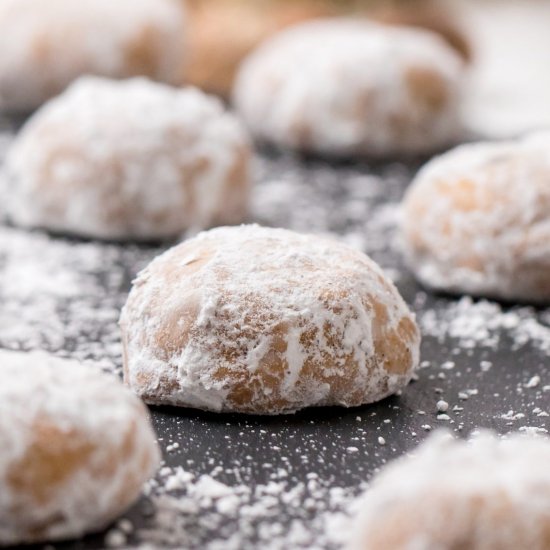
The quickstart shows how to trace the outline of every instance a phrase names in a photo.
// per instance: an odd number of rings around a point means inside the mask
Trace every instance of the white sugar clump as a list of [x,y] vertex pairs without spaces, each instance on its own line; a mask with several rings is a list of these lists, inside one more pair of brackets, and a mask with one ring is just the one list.
[[520,140],[502,143],[484,143],[465,145],[429,162],[420,172],[405,196],[402,228],[405,250],[410,266],[420,281],[430,287],[440,290],[519,301],[547,302],[550,298],[550,157],[550,135],[540,134]]
[[186,28],[185,15],[182,3],[177,0],[83,0],[76,2],[69,0],[3,0],[0,5],[0,110],[31,111],[60,92],[74,80],[83,75],[93,74],[114,78],[124,78],[141,75],[169,83],[180,84],[183,80]]
[[138,276],[121,317],[125,355],[125,379],[135,391],[151,403],[166,403],[218,411],[229,410],[256,413],[292,412],[312,405],[334,405],[353,406],[378,400],[406,386],[418,364],[420,338],[414,319],[398,292],[376,264],[361,252],[330,239],[253,226],[211,230],[166,252]]
[[388,549],[397,550],[428,550],[464,547],[472,550],[528,548],[532,550],[546,550],[549,544],[550,504],[550,439],[516,434],[500,440],[492,434],[483,432],[468,442],[455,440],[448,434],[436,433],[410,457],[402,458],[386,466],[374,480],[359,506],[354,539],[349,549],[372,550]]
[[74,362],[55,358],[42,352],[24,353],[0,351],[0,443],[0,545],[71,538],[102,529],[123,512],[137,499],[143,484],[154,472],[160,459],[156,441],[146,409],[138,399],[114,378]]
[[458,54],[436,35],[424,30],[387,27],[363,20],[341,19],[327,19],[300,24],[282,32],[262,45],[245,60],[237,78],[234,91],[234,101],[238,111],[256,137],[280,146],[332,155],[364,155],[383,156],[426,152],[454,142],[460,134],[460,92],[463,75],[463,63]]
[[499,304],[485,300],[475,301],[469,297],[462,297],[459,301],[452,302],[443,308],[433,309],[427,309],[419,314],[419,323],[425,336],[431,336],[443,343],[448,337],[457,342],[459,348],[467,350],[478,347],[483,348],[497,349],[501,343],[504,337],[511,339],[513,349],[517,350],[529,345],[548,355],[550,354],[550,327],[544,319],[544,314],[539,316],[533,307],[517,307],[505,309]]
[[139,78],[122,81],[85,77],[76,82],[62,95],[48,103],[30,118],[9,149],[2,177],[2,189],[8,215],[13,222],[24,227],[41,227],[52,231],[106,239],[155,239],[173,237],[188,229],[204,228],[221,223],[240,223],[246,214],[250,181],[249,170],[250,147],[247,136],[237,119],[227,112],[218,100],[192,88],[178,89]]
[[[242,483],[228,485],[207,474],[196,476],[179,468],[167,468],[159,483],[151,484],[150,498],[153,511],[151,518],[135,529],[134,534],[144,547],[206,547],[214,549],[240,550],[255,541],[254,545],[271,550],[325,548],[332,549],[341,548],[348,537],[351,517],[356,505],[355,494],[366,486],[364,482],[353,488],[340,487],[321,479],[313,471],[306,477],[315,479],[316,483],[287,480],[272,480],[252,486]],[[171,483],[174,477],[184,479],[184,483]]]

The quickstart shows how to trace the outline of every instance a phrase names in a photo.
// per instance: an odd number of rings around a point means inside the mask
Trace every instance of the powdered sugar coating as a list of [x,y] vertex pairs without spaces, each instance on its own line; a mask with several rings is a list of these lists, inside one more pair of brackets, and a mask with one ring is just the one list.
[[0,545],[71,538],[103,528],[129,507],[136,499],[144,482],[153,474],[159,463],[159,452],[145,407],[113,378],[74,362],[55,358],[42,352],[22,353],[0,351],[0,449]]
[[351,548],[358,550],[449,550],[459,548],[474,550],[515,550],[521,548],[533,550],[546,550],[550,545],[550,444],[549,438],[515,434],[502,441],[490,433],[483,433],[468,442],[453,439],[449,434],[437,433],[421,446],[412,458],[402,458],[385,467],[365,495],[360,513],[356,520],[357,534]]
[[121,317],[125,355],[125,381],[148,402],[181,405],[211,410],[271,414],[292,412],[305,407],[319,405],[355,406],[381,399],[405,387],[418,363],[420,336],[413,317],[397,291],[377,265],[361,252],[329,239],[256,226],[212,229],[170,250],[156,259],[137,278]]
[[142,75],[173,84],[182,82],[184,63],[184,41],[186,30],[183,3],[175,0],[87,0],[76,2],[68,0],[2,0],[0,7],[0,110],[30,111],[56,95],[80,75],[91,74],[120,78]]
[[515,300],[550,301],[550,139],[550,135],[538,134],[518,141],[499,143],[482,143],[462,146],[428,163],[421,171],[404,199],[403,228],[404,243],[409,262],[418,278],[427,286],[450,291]]
[[427,31],[388,27],[359,20],[329,19],[305,23],[284,31],[264,44],[244,62],[235,84],[234,97],[236,106],[255,136],[280,146],[333,155],[364,155],[381,156],[422,153],[441,147],[457,139],[460,134],[459,98],[463,69],[462,59],[439,37]]
[[246,211],[249,189],[249,141],[238,120],[224,110],[219,101],[193,88],[177,89],[143,79],[116,81],[87,76],[73,84],[66,92],[43,107],[29,120],[9,151],[5,168],[7,208],[12,221],[22,226],[41,227],[61,232],[110,239],[150,239],[176,236],[188,228],[202,228],[221,223],[240,223]]

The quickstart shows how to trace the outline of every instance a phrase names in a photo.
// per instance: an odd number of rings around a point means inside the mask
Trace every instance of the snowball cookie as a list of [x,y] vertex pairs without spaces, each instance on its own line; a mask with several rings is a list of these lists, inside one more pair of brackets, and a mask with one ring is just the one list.
[[379,267],[361,252],[329,239],[251,225],[211,230],[170,250],[153,261],[137,278],[122,314],[125,381],[148,403],[187,406],[210,410],[266,414],[290,413],[309,406],[329,405],[356,406],[379,400],[401,389],[409,382],[418,363],[420,336],[414,319],[398,292]]
[[336,18],[305,23],[286,30],[264,44],[244,62],[237,79],[234,92],[235,105],[256,137],[277,145],[311,152],[341,156],[361,155],[380,156],[423,153],[443,146],[459,137],[459,97],[464,64],[459,55],[438,36],[427,31],[385,26],[358,20]]
[[50,0],[1,0],[0,8],[0,109],[20,111],[32,110],[59,93],[73,80],[84,74],[93,74],[119,78],[141,75],[171,83],[181,83],[183,76],[183,45],[185,26],[183,4],[178,0]]
[[113,239],[155,239],[176,236],[186,229],[221,224],[240,223],[245,215],[249,190],[249,141],[239,122],[223,108],[220,102],[193,88],[177,89],[143,79],[116,81],[86,76],[74,84],[63,94],[40,109],[28,122],[9,151],[6,162],[8,213],[14,223],[29,227],[41,227],[54,231],[90,237]]
[[115,379],[72,361],[58,359],[41,352],[19,353],[0,351],[0,541],[0,545],[50,541],[71,538],[102,529],[122,513],[137,499],[143,484],[159,466],[159,452],[146,410],[142,403]]
[[547,140],[525,139],[521,141],[501,143],[482,143],[462,146],[428,163],[420,172],[404,199],[403,214],[403,237],[406,255],[418,279],[427,286],[441,290],[511,300],[550,301],[550,133]]
[[402,458],[385,467],[365,495],[356,522],[356,534],[350,548],[354,550],[549,550],[550,544],[550,439],[516,434],[501,442],[490,434],[483,434],[469,442],[459,441],[446,434],[435,434],[417,450],[413,458]]

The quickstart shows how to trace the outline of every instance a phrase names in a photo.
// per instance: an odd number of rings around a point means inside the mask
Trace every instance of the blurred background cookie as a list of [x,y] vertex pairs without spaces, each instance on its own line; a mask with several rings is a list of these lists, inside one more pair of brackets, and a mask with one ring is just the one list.
[[177,0],[47,0],[3,0],[0,5],[0,109],[10,111],[31,111],[61,91],[72,81],[85,73],[118,78],[142,75],[170,83],[181,83],[183,78],[185,23],[183,5]]
[[233,96],[235,107],[254,136],[259,140],[287,148],[333,156],[365,156],[384,157],[424,153],[439,149],[461,139],[461,95],[463,80],[463,63],[459,55],[434,33],[417,29],[392,27],[350,18],[332,18],[303,23],[283,31],[265,42],[244,61],[238,73]]
[[410,265],[419,280],[429,287],[440,290],[509,300],[550,302],[550,132],[512,142],[499,142],[464,145],[429,162],[420,172],[405,196],[403,214],[403,234],[406,253]]
[[545,436],[537,437],[514,433],[501,440],[489,432],[484,432],[468,441],[455,440],[450,434],[440,433],[433,435],[410,456],[391,462],[375,477],[362,502],[358,504],[359,513],[356,519],[354,540],[347,550],[459,550],[516,550],[520,549],[547,550],[550,545],[550,439]]
[[196,89],[178,89],[139,78],[122,81],[85,77],[71,86],[66,92],[43,107],[30,118],[10,148],[3,171],[5,201],[8,217],[18,225],[95,238],[148,240],[175,237],[187,229],[242,222],[247,210],[250,185],[249,168],[250,147],[246,133],[237,119],[225,110],[217,98],[210,97]]

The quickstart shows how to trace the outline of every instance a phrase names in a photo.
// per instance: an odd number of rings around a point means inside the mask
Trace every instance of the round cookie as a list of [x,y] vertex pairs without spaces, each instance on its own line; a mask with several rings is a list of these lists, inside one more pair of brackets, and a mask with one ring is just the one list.
[[208,410],[266,414],[290,413],[309,406],[357,406],[379,400],[407,386],[418,363],[420,335],[413,316],[395,288],[377,265],[361,252],[329,239],[252,225],[211,230],[177,246],[155,259],[137,278],[121,316],[124,352],[124,375],[126,383],[148,403],[195,407]]
[[193,88],[177,89],[143,79],[116,81],[86,76],[74,84],[63,94],[42,107],[27,123],[8,152],[4,176],[8,217],[16,224],[25,227],[39,227],[58,232],[98,238],[146,240],[173,237],[190,228],[203,228],[218,224],[240,223],[246,214],[250,184],[249,171],[250,147],[248,137],[237,119],[225,111],[220,102]]
[[550,135],[545,139],[541,136],[514,142],[473,144],[462,146],[428,163],[420,172],[404,198],[402,229],[405,252],[411,267],[418,279],[425,285],[439,290],[512,300],[545,302],[550,300],[550,152]]
[[1,0],[0,10],[0,110],[30,111],[59,93],[76,78],[87,73],[115,78],[123,78],[140,75],[171,83],[181,83],[183,79],[185,22],[183,6],[179,0],[54,0]]
[[0,545],[50,541],[72,538],[102,529],[124,512],[137,498],[144,484],[159,465],[160,455],[146,409],[138,399],[115,379],[72,361],[58,359],[41,352],[23,353],[0,351],[0,493]]
[[489,434],[483,434],[469,442],[455,440],[449,435],[436,434],[420,447],[411,458],[402,458],[386,466],[375,480],[362,501],[350,550],[516,550],[520,549],[547,550],[550,546],[550,441],[547,437],[536,438],[517,434],[501,441]]
[[243,63],[235,85],[234,100],[237,109],[257,139],[280,146],[310,152],[340,156],[386,156],[421,154],[440,148],[456,140],[460,135],[460,91],[463,74],[463,60],[436,35],[426,31],[385,26],[353,19],[328,19],[301,24],[283,32],[265,43]]

